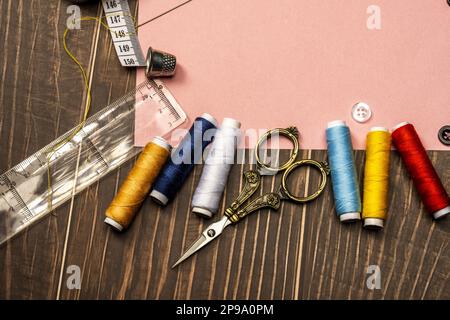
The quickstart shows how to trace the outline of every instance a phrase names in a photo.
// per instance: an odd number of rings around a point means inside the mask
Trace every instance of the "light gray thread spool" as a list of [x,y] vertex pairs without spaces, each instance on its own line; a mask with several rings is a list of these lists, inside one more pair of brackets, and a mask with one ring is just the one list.
[[241,124],[236,120],[229,118],[224,118],[221,127],[217,132],[205,163],[199,183],[195,191],[192,202],[192,211],[198,215],[205,218],[211,218],[218,210],[220,201],[227,182],[229,173],[234,160],[237,146],[241,135],[240,128]]

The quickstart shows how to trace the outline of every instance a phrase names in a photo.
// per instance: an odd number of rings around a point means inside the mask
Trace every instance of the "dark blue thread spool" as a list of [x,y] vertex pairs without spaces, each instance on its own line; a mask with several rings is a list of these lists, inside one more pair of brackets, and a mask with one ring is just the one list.
[[[206,113],[196,118],[188,133],[183,139],[177,148],[173,151],[170,159],[163,169],[156,181],[150,196],[154,201],[161,205],[165,205],[172,200],[182,186],[192,170],[195,164],[201,163],[203,159],[203,153],[207,145],[211,143],[211,138],[217,128],[217,121],[210,115]],[[209,131],[214,129],[214,132]]]

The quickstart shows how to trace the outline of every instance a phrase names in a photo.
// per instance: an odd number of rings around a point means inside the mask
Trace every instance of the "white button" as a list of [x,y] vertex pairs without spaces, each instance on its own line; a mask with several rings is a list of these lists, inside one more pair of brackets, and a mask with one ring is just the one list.
[[360,103],[355,104],[352,109],[352,118],[356,121],[360,123],[364,123],[368,121],[371,118],[372,114],[371,108],[367,104],[363,102],[358,102]]

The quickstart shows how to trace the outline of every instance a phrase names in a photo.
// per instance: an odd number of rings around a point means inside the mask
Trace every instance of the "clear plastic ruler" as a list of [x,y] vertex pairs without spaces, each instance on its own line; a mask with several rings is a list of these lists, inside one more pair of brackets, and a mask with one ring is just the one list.
[[[130,92],[88,119],[82,129],[71,139],[55,152],[54,147],[71,136],[75,128],[63,135],[0,176],[0,245],[4,242],[50,212],[49,202],[48,169],[50,169],[52,191],[52,209],[56,208],[90,185],[118,167],[123,163],[139,153],[141,149],[134,146],[134,137],[142,129],[144,134],[155,136],[166,136],[186,120],[187,116],[161,81],[147,80]],[[148,119],[140,122],[147,123],[149,127],[135,128],[135,116],[145,114]],[[53,155],[48,161],[49,154]]]
[[102,0],[104,10],[108,26],[109,26],[112,39],[118,57],[122,66],[129,67],[134,67],[145,66],[146,60],[143,54],[137,35],[134,23],[133,16],[130,11],[129,5],[127,0]]

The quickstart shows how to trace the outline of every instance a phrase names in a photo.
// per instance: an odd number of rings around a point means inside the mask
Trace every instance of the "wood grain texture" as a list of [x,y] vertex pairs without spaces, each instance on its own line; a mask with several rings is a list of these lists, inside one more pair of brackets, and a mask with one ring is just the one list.
[[[1,40],[5,45],[1,46],[0,63],[2,68],[0,90],[1,115],[0,128],[2,156],[0,160],[0,170],[5,171],[74,126],[80,117],[84,104],[85,95],[79,73],[63,52],[61,39],[67,17],[66,12],[67,5],[59,1],[1,1]],[[67,227],[67,205],[53,212],[54,214],[36,225],[33,232],[26,231],[0,250],[0,260],[2,265],[0,295],[9,298],[55,298],[62,259],[62,253],[64,237]],[[75,53],[86,66],[93,52],[92,33],[95,25],[91,25],[74,35],[71,42]],[[86,8],[86,12],[96,15],[96,8]],[[80,41],[85,46],[79,46]]]
[[[303,261],[303,279],[301,288],[303,297],[309,299],[373,299],[450,299],[449,283],[450,267],[449,244],[450,240],[449,219],[433,222],[429,214],[425,211],[397,153],[392,151],[391,158],[389,213],[385,228],[379,232],[362,230],[359,224],[344,225],[335,218],[330,218],[330,213],[334,212],[331,190],[327,190],[321,202],[312,203],[312,214],[307,215]],[[431,157],[447,189],[450,187],[449,152],[429,152]],[[381,273],[381,290],[368,290],[366,284],[368,265],[379,265]],[[358,151],[355,155],[361,186],[363,174],[364,152]],[[321,151],[314,151],[312,155],[315,159],[325,158],[326,154]]]
[[[226,230],[221,237],[175,269],[170,268],[187,246],[197,238],[207,223],[190,212],[191,197],[201,173],[202,166],[197,166],[173,202],[164,209],[147,200],[128,231],[120,235],[103,223],[104,212],[134,163],[129,162],[74,198],[72,212],[68,203],[0,248],[0,299],[41,299],[349,299],[450,299],[450,219],[434,222],[424,210],[397,153],[392,151],[390,209],[385,229],[379,233],[362,230],[361,224],[343,225],[337,219],[330,185],[317,201],[305,205],[283,202],[279,212],[262,210]],[[1,81],[0,86],[0,170],[5,171],[75,125],[82,117],[86,95],[78,70],[62,50],[62,35],[66,22],[68,1],[0,0],[0,42],[9,44],[0,48]],[[94,22],[83,23],[82,30],[70,34],[69,45],[90,73],[93,96],[93,113],[135,87],[135,72],[120,67],[107,32]],[[222,210],[237,196],[243,184],[242,173],[252,166],[245,164],[233,166],[222,204]],[[298,194],[315,190],[319,177],[310,168],[297,173],[290,185]],[[450,190],[450,152],[429,152],[446,188]],[[81,290],[69,290],[66,285],[68,275],[66,271],[69,265],[78,265],[82,272]],[[366,286],[368,265],[379,265],[381,272],[381,289],[371,291]],[[261,194],[278,188],[280,176],[264,177]],[[303,150],[299,157],[326,160],[326,152]],[[82,6],[83,15],[97,16],[102,13],[99,5]],[[361,179],[365,152],[357,151],[356,160]],[[131,6],[136,13],[136,1],[130,1]]]

